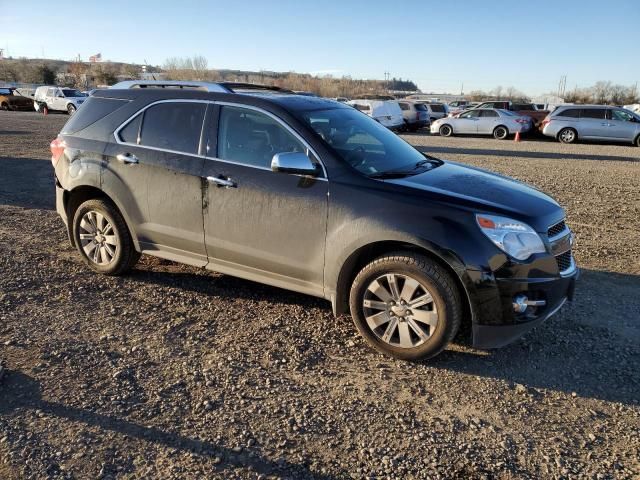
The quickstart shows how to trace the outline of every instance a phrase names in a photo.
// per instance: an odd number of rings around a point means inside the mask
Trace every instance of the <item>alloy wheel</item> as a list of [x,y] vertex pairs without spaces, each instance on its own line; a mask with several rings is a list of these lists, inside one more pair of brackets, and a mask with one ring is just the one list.
[[561,132],[560,133],[560,138],[562,142],[567,143],[572,143],[575,139],[575,132],[570,129],[566,129]]
[[112,224],[102,213],[92,210],[84,214],[80,223],[80,228],[79,237],[82,249],[89,260],[98,265],[104,266],[112,263],[117,253],[119,246],[119,241]]
[[433,335],[438,323],[438,313],[433,297],[425,285],[408,275],[393,273],[387,273],[376,278],[368,286],[365,292],[362,304],[366,321],[372,332],[382,341],[394,347],[407,348],[414,348],[423,344]]

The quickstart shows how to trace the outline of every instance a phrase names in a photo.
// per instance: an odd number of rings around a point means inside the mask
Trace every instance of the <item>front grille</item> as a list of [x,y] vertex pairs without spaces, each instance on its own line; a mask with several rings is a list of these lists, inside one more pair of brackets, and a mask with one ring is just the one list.
[[567,270],[571,267],[572,263],[572,254],[571,250],[563,253],[555,257],[558,265],[559,270],[561,273]]
[[548,232],[548,237],[551,238],[557,235],[562,232],[566,229],[566,224],[564,220],[562,220],[562,221],[549,227]]

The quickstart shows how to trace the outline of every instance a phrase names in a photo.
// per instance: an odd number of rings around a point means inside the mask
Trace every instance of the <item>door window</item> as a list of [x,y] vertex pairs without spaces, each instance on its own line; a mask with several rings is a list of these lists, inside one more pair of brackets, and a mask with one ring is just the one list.
[[305,152],[306,148],[295,136],[276,120],[265,114],[247,108],[222,106],[219,121],[218,152],[218,158],[252,166],[269,168],[274,155],[278,153]]
[[192,102],[168,102],[154,105],[145,111],[140,134],[140,145],[192,154],[198,153],[203,121],[207,104]]
[[472,110],[461,114],[459,118],[475,118],[480,116],[481,110]]
[[632,121],[634,117],[629,113],[622,110],[618,110],[614,109],[608,111],[611,119],[614,120],[627,122]]
[[[140,135],[139,137],[141,122],[142,124],[142,114],[139,114],[124,127],[119,133],[120,140],[127,143],[139,144],[140,140]],[[94,98],[93,96],[90,100]]]
[[604,119],[605,117],[605,109],[601,108],[592,108],[590,109],[582,109],[581,116],[581,118],[594,119]]
[[498,113],[493,110],[483,110],[480,116],[484,118],[489,117],[497,117],[499,116]]

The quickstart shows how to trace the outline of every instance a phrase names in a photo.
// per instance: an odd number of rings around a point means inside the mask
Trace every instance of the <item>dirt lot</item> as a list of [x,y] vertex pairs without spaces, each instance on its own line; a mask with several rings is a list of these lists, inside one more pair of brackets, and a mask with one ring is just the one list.
[[414,364],[384,358],[366,347],[347,317],[333,318],[328,302],[144,256],[133,273],[115,279],[89,273],[67,242],[62,224],[56,215],[48,146],[67,116],[0,112],[0,355],[5,370],[0,385],[0,479],[45,478],[277,478],[561,478],[618,479],[640,477],[640,149],[626,146],[584,145],[567,146],[543,140],[504,142],[480,138],[440,138],[418,133],[405,138],[436,156],[477,165],[522,179],[555,196],[565,207],[578,239],[577,258],[583,270],[575,303],[516,343],[499,351],[477,351],[460,341],[430,363]]

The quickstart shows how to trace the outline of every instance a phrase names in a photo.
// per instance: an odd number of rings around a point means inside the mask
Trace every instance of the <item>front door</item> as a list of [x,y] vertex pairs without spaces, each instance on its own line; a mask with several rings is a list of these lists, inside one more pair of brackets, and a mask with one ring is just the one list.
[[125,207],[135,209],[135,226],[142,250],[160,257],[199,266],[206,266],[207,258],[204,243],[204,232],[202,212],[202,182],[201,177],[204,158],[200,154],[200,141],[207,103],[197,102],[165,101],[151,106],[137,116],[116,133],[119,142],[109,145],[105,155],[107,159],[107,173],[112,173],[123,185],[122,198],[130,198]]
[[608,109],[607,114],[607,120],[608,124],[607,133],[607,137],[612,139],[633,142],[634,140],[640,132],[640,124],[631,113],[621,109]]
[[242,106],[220,106],[217,118],[209,125],[208,156],[205,160],[203,175],[207,181],[204,197],[204,223],[206,248],[210,261],[210,269],[316,295],[322,295],[326,228],[328,201],[328,183],[324,177],[318,178],[272,171],[270,167],[272,157],[277,153],[305,151],[311,155],[307,147],[284,123],[263,111]]
[[479,120],[480,110],[471,110],[460,115],[454,122],[454,133],[471,134],[477,134],[477,123]]

